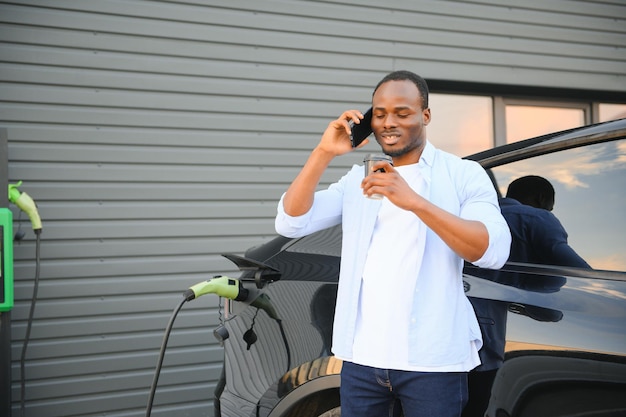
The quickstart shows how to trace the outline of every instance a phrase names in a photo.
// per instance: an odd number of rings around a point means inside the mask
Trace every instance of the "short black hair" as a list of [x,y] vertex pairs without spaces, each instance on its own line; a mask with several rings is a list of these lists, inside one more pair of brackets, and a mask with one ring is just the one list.
[[519,178],[510,183],[507,190],[506,197],[515,199],[523,204],[530,205],[534,207],[546,209],[551,211],[555,200],[555,190],[552,184],[546,179],[542,177],[534,175],[527,175]]
[[407,80],[413,82],[417,87],[419,91],[422,98],[422,108],[424,109],[428,108],[429,98],[429,91],[428,86],[425,80],[420,76],[410,71],[406,70],[400,70],[389,73],[376,85],[373,95],[378,89],[381,85],[389,81],[402,81]]

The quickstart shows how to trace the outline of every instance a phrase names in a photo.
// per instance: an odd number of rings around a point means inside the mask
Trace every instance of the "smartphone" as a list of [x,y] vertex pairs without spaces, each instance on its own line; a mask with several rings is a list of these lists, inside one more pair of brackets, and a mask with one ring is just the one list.
[[372,132],[371,124],[372,114],[372,107],[364,113],[364,117],[359,124],[350,123],[351,129],[351,138],[352,148],[356,147],[364,141]]

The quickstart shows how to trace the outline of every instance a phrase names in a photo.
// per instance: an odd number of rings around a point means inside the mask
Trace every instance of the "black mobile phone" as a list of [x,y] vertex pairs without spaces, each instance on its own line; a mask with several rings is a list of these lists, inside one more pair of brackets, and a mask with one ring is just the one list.
[[371,124],[372,114],[372,107],[364,113],[364,117],[358,125],[352,122],[350,123],[351,127],[351,138],[352,148],[356,147],[364,141],[372,132]]

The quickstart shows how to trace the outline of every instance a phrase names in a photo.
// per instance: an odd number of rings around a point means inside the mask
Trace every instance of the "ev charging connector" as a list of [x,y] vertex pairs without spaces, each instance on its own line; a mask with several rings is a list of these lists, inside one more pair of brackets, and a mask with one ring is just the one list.
[[18,187],[23,183],[20,181],[16,184],[8,184],[8,199],[19,208],[27,214],[30,219],[32,227],[36,234],[41,233],[42,223],[35,203],[31,197],[27,193],[18,191]]
[[215,294],[222,297],[238,301],[244,301],[248,298],[249,292],[242,284],[240,280],[218,275],[209,280],[196,284],[189,288],[183,295],[186,301],[190,301],[203,295],[208,294]]

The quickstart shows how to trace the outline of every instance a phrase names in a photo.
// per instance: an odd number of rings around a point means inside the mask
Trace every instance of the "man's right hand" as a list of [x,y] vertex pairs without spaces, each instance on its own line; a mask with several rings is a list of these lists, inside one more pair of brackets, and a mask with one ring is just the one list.
[[[358,110],[347,110],[337,119],[330,122],[322,137],[320,142],[317,147],[318,150],[333,156],[337,156],[345,154],[353,150],[350,137],[351,133],[350,123],[359,124],[363,118],[363,114]],[[369,139],[365,139],[357,148],[367,145]]]
[[[347,110],[339,118],[329,123],[319,143],[311,153],[307,161],[287,190],[283,200],[283,205],[286,215],[297,216],[304,214],[312,207],[315,191],[322,175],[334,157],[348,153],[353,150],[350,138],[351,131],[349,122],[359,123],[364,116],[359,110]],[[359,147],[363,146],[368,142],[367,138]]]

